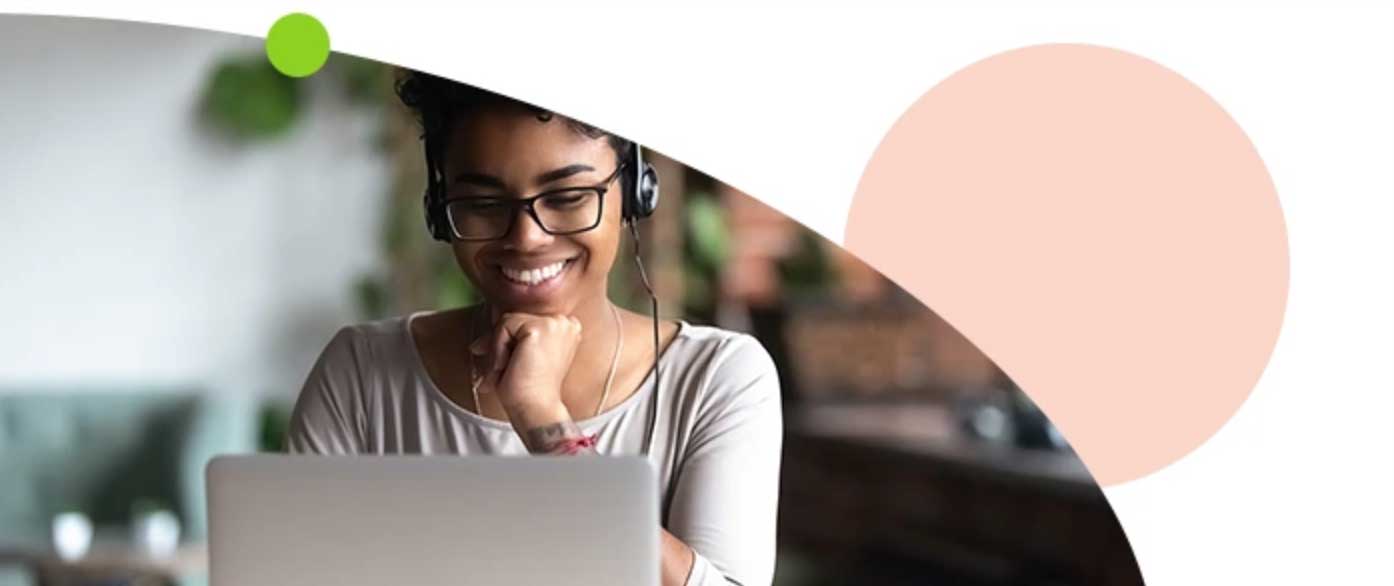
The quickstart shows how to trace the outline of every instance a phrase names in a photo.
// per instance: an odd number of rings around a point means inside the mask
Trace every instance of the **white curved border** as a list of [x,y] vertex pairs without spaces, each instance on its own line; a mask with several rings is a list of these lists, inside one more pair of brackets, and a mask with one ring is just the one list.
[[1394,10],[1388,4],[1351,2],[1308,5],[1188,3],[1125,8],[1114,3],[970,3],[948,9],[923,3],[847,4],[839,7],[743,2],[677,6],[654,3],[443,3],[403,0],[386,4],[310,1],[298,3],[4,2],[0,11],[100,17],[163,23],[261,36],[278,15],[297,10],[310,12],[327,24],[334,49],[424,69],[525,98],[635,138],[754,195],[836,241],[841,241],[846,210],[866,159],[903,108],[954,70],[993,53],[1038,42],[1090,42],[1135,52],[1180,72],[1216,98],[1249,133],[1274,176],[1289,221],[1293,284],[1284,333],[1264,379],[1235,419],[1203,448],[1161,473],[1107,491],[1136,549],[1149,584],[1387,584],[1394,581],[1389,555],[1394,548],[1394,470],[1390,357],[1394,355],[1394,237],[1394,180],[1389,169],[1394,157]]

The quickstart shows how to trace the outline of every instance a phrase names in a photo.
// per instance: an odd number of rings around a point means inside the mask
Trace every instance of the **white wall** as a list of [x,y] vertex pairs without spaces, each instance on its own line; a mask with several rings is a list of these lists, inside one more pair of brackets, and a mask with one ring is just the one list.
[[345,103],[323,79],[312,80],[310,102],[294,131],[268,145],[248,145],[223,139],[198,122],[199,91],[216,60],[234,51],[260,52],[259,39],[141,24],[0,15],[0,335],[0,389],[77,384],[200,384],[221,392],[294,393],[324,343],[337,327],[355,319],[352,280],[377,265],[380,216],[389,184],[389,167],[369,143],[376,126],[371,111]]

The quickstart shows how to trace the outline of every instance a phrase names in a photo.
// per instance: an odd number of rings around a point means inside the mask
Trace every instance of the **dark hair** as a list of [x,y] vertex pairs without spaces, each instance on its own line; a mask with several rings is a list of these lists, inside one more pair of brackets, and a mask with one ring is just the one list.
[[[558,115],[541,107],[487,90],[418,71],[401,69],[396,84],[396,93],[403,104],[413,112],[421,126],[428,171],[432,177],[439,177],[443,172],[442,164],[449,132],[460,119],[487,108],[503,106],[521,108],[534,114],[540,121],[549,121]],[[631,141],[577,120],[560,116],[572,129],[590,138],[605,138],[615,153],[617,161],[625,161],[633,146]],[[631,181],[622,181],[626,195],[632,190]]]

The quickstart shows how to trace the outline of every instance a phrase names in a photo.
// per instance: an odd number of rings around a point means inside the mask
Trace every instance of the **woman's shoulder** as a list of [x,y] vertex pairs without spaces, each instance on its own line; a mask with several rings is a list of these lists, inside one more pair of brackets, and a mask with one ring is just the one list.
[[673,399],[680,405],[679,411],[686,413],[693,428],[703,434],[715,434],[750,421],[769,421],[778,422],[782,403],[782,393],[778,371],[770,353],[759,339],[748,333],[712,326],[684,323],[673,349],[681,354],[670,361],[679,371],[672,382],[664,385],[672,390]]
[[765,381],[773,383],[777,387],[777,368],[768,350],[760,340],[751,334],[710,325],[695,324],[684,321],[671,350],[675,354],[672,361],[682,363],[703,381],[703,386],[715,392],[731,391],[750,386],[756,382]]
[[408,329],[412,319],[419,314],[409,314],[368,321],[364,321],[341,326],[333,335],[327,344],[321,359],[337,366],[346,366],[350,364],[360,369],[369,365],[396,364],[411,358],[413,349]]
[[768,352],[760,340],[750,334],[717,326],[679,320],[680,326],[670,350],[677,354],[682,354],[689,359],[696,355],[723,360],[753,355],[763,355],[768,357]]

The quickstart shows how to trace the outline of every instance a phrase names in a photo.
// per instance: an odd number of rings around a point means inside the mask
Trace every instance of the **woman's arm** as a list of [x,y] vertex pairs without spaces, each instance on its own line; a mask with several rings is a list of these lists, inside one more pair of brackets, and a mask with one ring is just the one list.
[[[697,413],[692,438],[676,477],[666,530],[661,531],[662,581],[665,586],[738,584],[749,586],[773,582],[779,475],[783,432],[781,401],[777,372],[766,350],[753,338],[741,335],[728,342],[710,372],[697,400]],[[531,453],[557,453],[582,437],[582,432],[558,399],[554,404],[519,410],[510,419]]]
[[729,339],[700,389],[691,439],[683,455],[672,492],[665,526],[692,549],[696,554],[688,584],[757,586],[771,584],[774,576],[779,485],[783,433],[781,391],[773,360],[756,339],[744,335]]
[[[511,421],[531,454],[559,454],[563,446],[571,445],[584,437],[582,430],[574,423],[564,405],[559,402],[555,407],[537,409],[525,415],[521,414]],[[680,586],[687,584],[696,557],[692,549],[666,530],[660,528],[661,580],[663,586]],[[574,453],[595,454],[594,448],[585,447]]]

